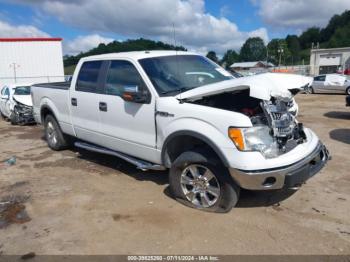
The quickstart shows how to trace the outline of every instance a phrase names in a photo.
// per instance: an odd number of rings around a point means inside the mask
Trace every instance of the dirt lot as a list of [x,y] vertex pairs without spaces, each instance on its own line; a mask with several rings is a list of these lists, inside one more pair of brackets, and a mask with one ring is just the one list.
[[47,148],[40,126],[17,127],[0,120],[0,161],[16,155],[17,163],[13,166],[0,166],[0,202],[16,197],[19,203],[16,208],[25,209],[30,219],[24,213],[9,222],[24,222],[0,226],[0,254],[25,254],[32,251],[38,254],[252,254],[350,254],[350,109],[344,106],[344,95],[299,95],[297,99],[300,107],[300,120],[317,132],[329,149],[333,157],[326,168],[295,193],[281,192],[257,192],[243,191],[238,207],[228,214],[214,214],[197,211],[183,206],[169,197],[166,173],[139,171],[127,163],[116,158],[84,152],[71,151],[55,152]]

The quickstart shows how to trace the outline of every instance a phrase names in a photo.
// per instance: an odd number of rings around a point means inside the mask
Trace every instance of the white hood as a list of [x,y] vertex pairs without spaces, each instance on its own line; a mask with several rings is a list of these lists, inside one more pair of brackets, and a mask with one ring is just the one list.
[[33,106],[31,95],[15,95],[14,94],[13,99],[16,101],[27,106]]
[[291,89],[302,89],[304,86],[312,84],[313,78],[292,74],[270,73],[265,73],[263,74],[223,81],[221,82],[203,86],[187,91],[176,96],[177,99],[195,100],[201,99],[203,97],[238,90],[250,89],[250,96],[253,97],[264,100],[269,100],[273,97],[277,97],[289,99],[292,97]]

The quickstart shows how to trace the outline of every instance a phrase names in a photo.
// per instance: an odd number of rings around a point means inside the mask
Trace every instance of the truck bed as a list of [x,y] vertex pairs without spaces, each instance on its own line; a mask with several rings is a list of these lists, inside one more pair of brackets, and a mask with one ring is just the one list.
[[36,87],[48,88],[57,89],[61,89],[68,90],[70,87],[70,82],[54,82],[50,83],[44,83],[38,84],[32,85]]
[[69,96],[70,82],[58,82],[54,83],[48,83],[36,84],[31,87],[31,89],[33,100],[33,105],[34,117],[36,122],[40,124],[43,120],[41,117],[41,110],[43,105],[47,105],[53,112],[52,112],[56,118],[64,132],[70,134],[72,133],[71,125],[70,110],[70,101]]

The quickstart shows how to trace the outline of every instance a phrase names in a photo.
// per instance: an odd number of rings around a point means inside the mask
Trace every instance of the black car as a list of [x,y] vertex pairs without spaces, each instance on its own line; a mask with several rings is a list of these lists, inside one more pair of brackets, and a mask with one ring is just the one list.
[[346,98],[346,106],[350,106],[350,96],[349,94]]

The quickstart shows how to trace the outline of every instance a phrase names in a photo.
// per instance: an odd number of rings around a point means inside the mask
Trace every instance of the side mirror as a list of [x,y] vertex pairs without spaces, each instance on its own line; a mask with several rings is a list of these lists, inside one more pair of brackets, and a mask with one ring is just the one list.
[[125,86],[122,95],[122,97],[125,101],[137,103],[146,104],[150,103],[151,98],[149,92],[146,90],[141,90],[140,91],[139,86],[135,85],[136,86]]
[[9,100],[9,95],[4,95],[6,94],[2,95],[1,94],[1,99]]

